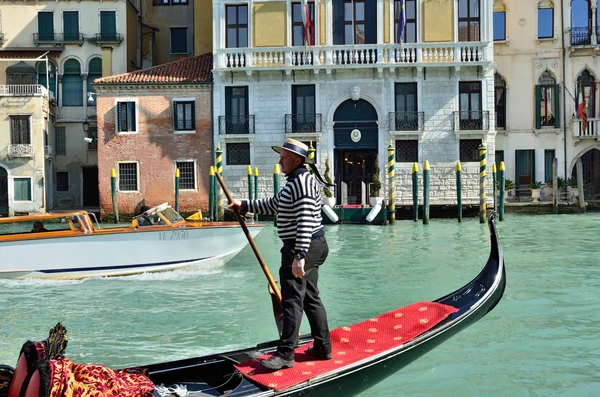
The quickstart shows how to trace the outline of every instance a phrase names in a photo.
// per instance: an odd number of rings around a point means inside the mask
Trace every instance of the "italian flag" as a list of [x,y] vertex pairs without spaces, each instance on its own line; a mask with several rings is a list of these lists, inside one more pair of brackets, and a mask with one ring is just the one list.
[[581,122],[581,132],[587,131],[588,126],[587,107],[584,96],[583,92],[583,88],[582,84],[579,85],[578,100],[577,115]]

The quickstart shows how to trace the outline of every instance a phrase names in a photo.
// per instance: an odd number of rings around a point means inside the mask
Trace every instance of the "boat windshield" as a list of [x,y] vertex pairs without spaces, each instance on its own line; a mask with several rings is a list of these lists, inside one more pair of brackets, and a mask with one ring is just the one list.
[[177,223],[183,221],[183,219],[175,210],[170,207],[167,207],[161,211],[162,216],[163,216],[172,224]]

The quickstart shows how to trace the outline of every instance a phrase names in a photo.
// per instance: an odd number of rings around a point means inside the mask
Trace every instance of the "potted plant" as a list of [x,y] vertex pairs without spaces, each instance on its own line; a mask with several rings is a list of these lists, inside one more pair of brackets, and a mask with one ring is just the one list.
[[[336,203],[335,197],[334,196],[330,188],[326,186],[324,187],[323,188],[323,195],[324,193],[323,203],[329,206],[330,207],[334,207]],[[324,179],[327,183],[332,184],[332,180],[330,176],[330,169],[328,159],[328,157],[326,157],[325,164]]]
[[[512,196],[512,192],[514,188],[515,190],[515,185],[513,181],[509,179],[505,179],[504,188],[504,201],[507,202],[509,196]],[[500,190],[499,187],[501,186],[498,186],[498,191]],[[499,180],[498,183],[500,182]]]
[[380,169],[378,161],[378,155],[376,155],[373,173],[372,184],[371,182],[369,191],[370,195],[369,202],[371,206],[375,206],[377,202],[377,198],[378,200],[381,187],[381,182],[379,178]]
[[531,191],[531,196],[533,200],[534,201],[538,201],[540,200],[540,196],[542,183],[540,182],[533,181],[527,186]]

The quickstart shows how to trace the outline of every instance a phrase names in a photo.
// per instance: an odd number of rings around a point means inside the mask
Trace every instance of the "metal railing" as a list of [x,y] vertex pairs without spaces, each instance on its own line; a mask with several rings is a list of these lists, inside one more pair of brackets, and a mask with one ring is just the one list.
[[9,147],[9,151],[8,156],[14,158],[32,158],[35,156],[34,145],[32,144],[11,144]]
[[488,50],[488,42],[458,42],[454,43],[408,43],[401,46],[394,44],[332,45],[334,46],[315,46],[302,52],[296,47],[246,48],[222,48],[216,50],[215,63],[215,70],[228,70],[234,68],[257,69],[307,69],[337,67],[363,68],[378,66],[396,66],[422,64],[440,65],[457,64],[478,64],[491,62],[491,54]]
[[32,96],[36,95],[47,96],[48,92],[46,88],[42,85],[36,84],[15,84],[11,85],[0,85],[0,96]]
[[464,130],[489,130],[489,111],[455,111],[453,115],[453,128],[455,131]]
[[571,29],[570,33],[571,35],[571,45],[576,46],[591,45],[591,38],[592,32],[590,28],[586,27],[576,27]]
[[322,114],[318,113],[314,114],[286,114],[285,117],[286,133],[311,132],[321,132],[322,118]]
[[96,33],[95,36],[95,40],[96,44],[114,43],[119,44],[123,41],[123,35],[119,33],[113,32],[108,32],[104,33],[102,32],[100,33]]
[[255,115],[226,115],[224,116],[219,116],[219,134],[255,134],[254,127]]
[[84,40],[84,35],[80,33],[34,33],[33,38],[34,44],[46,44],[50,43],[59,44],[69,44],[67,43],[83,44]]
[[401,112],[389,112],[389,125],[390,131],[424,131],[424,112],[410,111],[403,111]]

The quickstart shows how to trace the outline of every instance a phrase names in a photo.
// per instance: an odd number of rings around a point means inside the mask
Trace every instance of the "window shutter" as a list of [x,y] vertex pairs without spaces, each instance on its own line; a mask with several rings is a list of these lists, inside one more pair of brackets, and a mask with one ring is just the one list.
[[117,105],[118,116],[116,117],[118,118],[117,122],[118,126],[118,132],[125,131],[126,127],[126,125],[124,107],[126,104],[122,102],[118,102]]
[[64,11],[63,14],[63,26],[64,36],[65,40],[72,41],[78,40],[79,30],[78,11]]
[[178,122],[179,104],[180,103],[175,102],[174,105],[174,109],[173,120],[174,130],[180,130],[180,127]]
[[554,90],[554,98],[555,122],[555,128],[560,128],[561,125],[560,120],[560,114],[561,116],[560,107],[560,85],[556,84]]
[[21,143],[26,144],[31,144],[30,130],[29,123],[29,117],[25,117],[20,120],[22,120],[21,129]]
[[366,1],[365,4],[365,44],[373,44],[377,43],[377,1]]
[[192,102],[190,105],[190,116],[191,124],[189,129],[191,130],[195,130],[195,102]]
[[136,129],[136,123],[135,106],[135,102],[128,102],[127,105],[127,117],[128,131],[135,131]]
[[535,85],[535,128],[540,130],[541,126],[541,88],[543,88],[539,85]]
[[345,44],[344,15],[344,4],[343,0],[333,0],[333,45],[341,45]]

